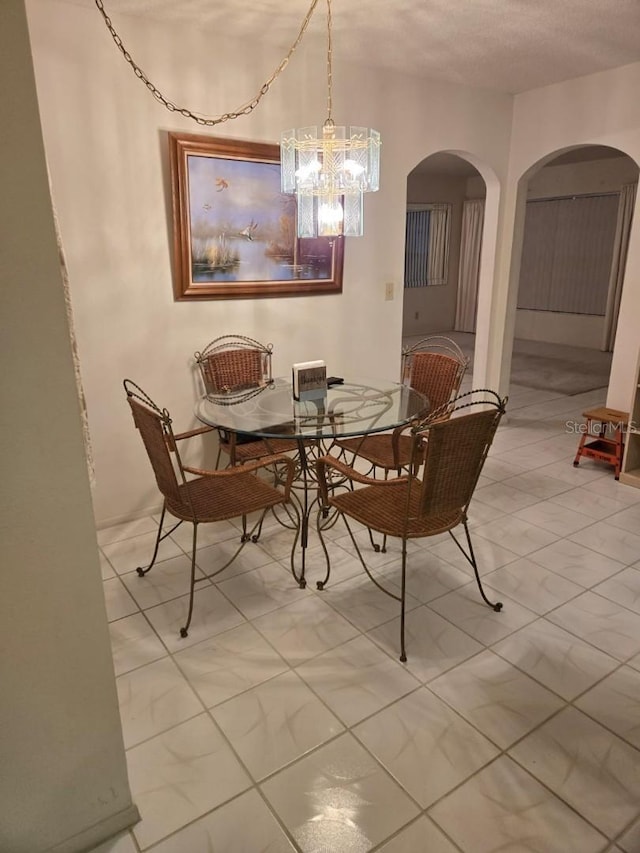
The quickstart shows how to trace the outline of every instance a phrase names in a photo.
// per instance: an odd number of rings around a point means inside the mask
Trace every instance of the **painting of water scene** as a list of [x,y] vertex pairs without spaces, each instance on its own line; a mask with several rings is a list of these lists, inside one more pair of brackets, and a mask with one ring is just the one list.
[[172,173],[176,272],[174,290],[175,298],[228,298],[341,292],[343,248],[341,239],[320,238],[300,239],[296,233],[296,196],[281,193],[280,186],[279,146],[275,145],[188,135],[169,134]]

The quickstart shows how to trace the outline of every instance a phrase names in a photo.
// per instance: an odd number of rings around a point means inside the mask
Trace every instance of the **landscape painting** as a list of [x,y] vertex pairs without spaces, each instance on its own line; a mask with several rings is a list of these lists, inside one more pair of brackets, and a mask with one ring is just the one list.
[[169,134],[173,196],[175,269],[174,294],[177,300],[298,295],[341,292],[342,285],[343,243],[341,238],[299,239],[296,234],[296,196],[281,193],[280,186],[279,146],[273,144],[217,139],[202,136]]

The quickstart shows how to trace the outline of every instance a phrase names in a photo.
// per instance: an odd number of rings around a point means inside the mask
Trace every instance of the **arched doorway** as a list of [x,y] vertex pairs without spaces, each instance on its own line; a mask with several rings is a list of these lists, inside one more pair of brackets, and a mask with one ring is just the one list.
[[624,152],[605,146],[588,145],[550,154],[530,169],[520,181],[518,210],[514,230],[514,245],[518,246],[518,258],[514,253],[511,302],[512,347],[509,389],[529,389],[573,395],[601,389],[604,399],[608,385],[624,272],[639,167]]
[[453,338],[467,354],[473,367],[474,357],[477,363],[472,372],[482,374],[486,367],[486,342],[483,337],[488,328],[487,308],[493,281],[499,187],[495,173],[472,155],[461,151],[443,151],[426,157],[407,176],[407,211],[438,205],[447,207],[449,216],[448,249],[445,280],[432,283],[422,280],[410,282],[410,256],[409,235],[405,244],[405,285],[403,291],[403,343],[411,344],[430,334],[443,334]]

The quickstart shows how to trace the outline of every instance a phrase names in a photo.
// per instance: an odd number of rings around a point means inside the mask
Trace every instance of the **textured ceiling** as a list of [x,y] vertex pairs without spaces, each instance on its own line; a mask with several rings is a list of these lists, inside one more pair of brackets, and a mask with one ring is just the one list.
[[[332,0],[334,54],[368,64],[441,80],[515,93],[640,60],[640,0]],[[126,20],[121,16],[130,14],[209,28],[230,38],[261,39],[285,47],[293,41],[310,4],[307,0],[104,0],[105,9],[126,42]],[[325,0],[319,1],[305,39],[325,38]],[[94,6],[94,0],[66,0],[79,6]],[[135,57],[135,44],[126,44]]]

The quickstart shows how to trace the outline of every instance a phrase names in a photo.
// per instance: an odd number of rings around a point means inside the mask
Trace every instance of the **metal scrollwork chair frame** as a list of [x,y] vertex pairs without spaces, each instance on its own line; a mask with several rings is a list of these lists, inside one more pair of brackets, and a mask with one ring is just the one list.
[[[291,569],[295,579],[300,582],[292,561],[300,530],[300,515],[295,503],[291,501],[291,486],[295,470],[294,462],[286,455],[275,455],[224,470],[211,471],[184,465],[179,450],[181,441],[211,430],[207,427],[177,434],[173,432],[171,417],[166,409],[161,409],[138,385],[126,378],[123,383],[135,425],[139,431],[153,469],[158,488],[163,497],[163,506],[153,553],[149,565],[135,569],[138,575],[143,578],[156,562],[160,544],[185,521],[193,525],[188,613],[179,636],[187,637],[193,611],[195,585],[200,581],[215,577],[232,563],[249,540],[257,542],[266,512],[280,506],[285,509],[289,527],[295,531],[291,555]],[[239,547],[225,564],[205,577],[196,578],[196,556],[198,528],[200,524],[235,519],[242,518],[242,533]],[[262,468],[280,468],[279,487],[271,485],[257,475]],[[166,512],[178,521],[163,533]],[[258,518],[249,530],[247,518],[258,513]]]
[[[431,336],[410,347],[405,348],[402,353],[401,382],[413,388],[427,397],[430,411],[441,410],[446,414],[446,405],[457,395],[469,361],[460,348],[454,341],[444,336]],[[382,469],[386,478],[394,469],[398,474],[411,463],[412,441],[406,427],[399,427],[391,433],[383,433],[339,440],[334,443],[343,451],[339,457],[345,459],[344,451],[352,452],[354,460],[359,457],[369,462],[371,467],[367,473],[375,476],[376,469]]]
[[[327,576],[316,585],[322,590],[329,579],[330,569],[329,555],[322,535],[325,527],[334,525],[336,512],[342,517],[364,570],[377,587],[400,603],[400,660],[406,662],[405,635],[405,607],[407,576],[407,541],[448,532],[473,569],[482,599],[497,612],[503,604],[488,600],[482,585],[470,536],[467,513],[480,474],[507,402],[492,391],[483,389],[462,394],[449,405],[446,419],[442,419],[442,409],[411,427],[411,450],[408,469],[404,475],[393,478],[377,479],[361,474],[335,457],[326,455],[316,462],[321,500],[321,507],[318,517],[318,530],[327,563]],[[400,595],[387,588],[372,575],[363,557],[348,519],[353,520],[385,536],[401,539]],[[340,490],[331,485],[336,473],[345,478],[346,486]],[[466,541],[466,549],[452,531],[462,525]],[[415,473],[423,463],[422,478]]]
[[[201,351],[195,352],[194,357],[200,373],[205,394],[218,403],[229,405],[246,400],[268,388],[272,383],[272,343],[264,344],[249,337],[238,335],[226,335],[214,339]],[[259,439],[241,436],[230,430],[218,429],[219,446],[216,467],[219,466],[222,451],[228,455],[230,466],[262,458],[269,455],[298,451],[296,439]]]

